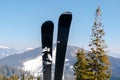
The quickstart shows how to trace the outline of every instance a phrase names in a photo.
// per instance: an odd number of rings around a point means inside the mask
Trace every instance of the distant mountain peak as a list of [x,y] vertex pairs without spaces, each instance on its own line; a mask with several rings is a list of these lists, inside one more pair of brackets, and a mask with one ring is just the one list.
[[25,50],[27,51],[35,49],[30,47]]
[[10,49],[10,48],[6,46],[0,45],[0,48],[6,49]]

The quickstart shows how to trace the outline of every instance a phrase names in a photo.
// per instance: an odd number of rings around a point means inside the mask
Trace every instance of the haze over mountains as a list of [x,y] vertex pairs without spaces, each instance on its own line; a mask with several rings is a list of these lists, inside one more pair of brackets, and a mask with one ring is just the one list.
[[11,48],[4,46],[0,46],[0,59],[13,54],[18,53],[20,52],[21,54],[21,49],[20,51],[13,48]]
[[[0,52],[4,51],[4,54],[6,50],[6,55],[8,50],[9,51],[8,54],[11,50],[11,54],[4,56],[5,57],[1,57],[0,62],[1,65],[10,65],[15,67],[20,68],[27,71],[37,72],[42,73],[42,60],[41,47],[37,48],[31,50],[25,51],[23,49],[23,53],[18,53],[20,54],[16,53],[20,51],[18,51],[13,49],[13,50],[8,48],[4,48],[3,51],[0,47]],[[74,76],[73,75],[73,65],[76,61],[76,52],[79,47],[72,46],[68,46],[67,49],[65,62],[64,73],[65,75],[64,76],[65,80],[68,80],[66,79],[70,78],[70,80],[73,80]],[[110,55],[110,61],[112,64],[111,69],[112,67],[112,80],[120,80],[120,76],[119,78],[120,72],[120,60],[119,58],[111,57]],[[54,45],[53,50],[53,66],[52,68],[54,74],[55,55],[56,49]],[[1,52],[0,55],[2,55]],[[13,52],[15,53],[12,53]]]
[[26,51],[32,50],[34,48],[21,49],[21,50],[13,48],[12,48],[5,46],[1,46],[0,44],[0,59],[5,58],[3,57],[9,56],[14,54],[18,54],[23,53]]

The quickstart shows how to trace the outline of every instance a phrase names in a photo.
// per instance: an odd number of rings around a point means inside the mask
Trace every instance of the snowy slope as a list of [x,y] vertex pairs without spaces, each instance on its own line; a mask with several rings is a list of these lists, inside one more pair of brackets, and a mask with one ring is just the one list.
[[0,45],[0,59],[1,59],[5,57],[19,52],[19,51],[13,48],[12,48],[5,46]]
[[42,56],[41,55],[37,57],[37,58],[29,60],[23,63],[23,65],[22,69],[26,71],[35,71],[39,69],[42,69]]
[[[42,54],[37,57],[33,59],[28,60],[23,63],[23,65],[22,69],[25,71],[27,71],[33,74],[34,74],[34,76],[42,75]],[[56,48],[53,49],[52,60],[52,74],[54,74],[55,65],[56,53]],[[65,60],[65,66],[66,68],[64,69],[68,69],[72,70],[72,64],[71,66],[70,61],[67,57]],[[38,75],[38,73],[39,73],[39,74]],[[64,75],[64,74],[63,73],[63,75]],[[53,79],[53,76],[52,77]],[[63,77],[64,79],[64,76]]]
[[[21,68],[27,71],[31,71],[33,72],[42,74],[42,54],[39,52],[43,51],[41,49],[41,47],[31,50],[28,51],[21,54],[15,54],[4,58],[0,60],[0,65],[11,65],[18,68]],[[73,77],[74,79],[73,72],[73,66],[76,61],[76,53],[75,55],[77,48],[78,50],[78,47],[70,46],[67,47],[66,58],[64,66],[64,79],[67,80],[74,80]],[[118,58],[110,57],[110,62],[112,63],[113,77],[117,77],[116,76],[118,77],[120,74],[119,75],[120,71],[120,59]],[[54,74],[55,61],[55,57],[56,49],[54,46],[53,53],[53,58],[52,73]]]
[[[26,71],[37,72],[38,71],[42,71],[42,54],[37,57],[33,59],[28,60],[23,63],[23,65],[22,69]],[[57,48],[53,49],[53,58],[52,61],[54,65],[55,63],[55,57],[56,49]]]

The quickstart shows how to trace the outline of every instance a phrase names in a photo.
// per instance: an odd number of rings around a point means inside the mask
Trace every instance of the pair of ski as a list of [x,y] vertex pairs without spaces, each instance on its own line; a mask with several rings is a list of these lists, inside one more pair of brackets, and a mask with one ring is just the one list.
[[[72,18],[72,14],[70,12],[66,12],[62,14],[61,14],[59,18],[58,25],[57,43],[56,58],[55,69],[54,80],[62,80],[63,71],[65,58],[66,51],[68,39],[70,27],[71,22]],[[52,21],[47,21],[43,23],[41,28],[42,42],[42,51],[43,57],[42,55],[43,65],[43,80],[51,80],[52,72],[51,74],[52,64],[52,51],[53,37],[54,25]]]

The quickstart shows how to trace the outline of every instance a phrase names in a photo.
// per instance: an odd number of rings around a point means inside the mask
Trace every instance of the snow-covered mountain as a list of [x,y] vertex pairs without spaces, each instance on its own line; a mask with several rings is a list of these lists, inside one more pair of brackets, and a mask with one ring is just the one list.
[[[42,73],[42,60],[41,47],[37,48],[36,48],[25,52],[21,54],[16,54],[8,56],[0,60],[0,65],[11,65],[15,67],[20,68],[26,71],[29,71],[38,73]],[[78,48],[79,47],[72,46],[68,46],[67,49],[65,62],[64,67],[64,79],[67,80],[73,80],[74,76],[73,75],[73,66],[76,61],[76,52]],[[116,78],[117,76],[120,80],[119,74],[120,76],[120,59],[118,58],[110,57],[110,61],[112,64],[112,74],[113,72],[112,76],[113,74],[112,78]],[[53,62],[52,71],[54,74],[55,62],[55,57],[56,49],[54,45],[53,50]],[[115,79],[111,79],[113,80]]]
[[0,44],[0,59],[1,59],[5,57],[19,52],[19,51],[13,48],[5,47],[7,46],[1,46]]
[[11,48],[9,47],[0,45],[0,59],[4,58],[11,55],[23,53],[30,50],[33,50],[33,48],[20,49]]
[[[16,54],[8,56],[0,60],[0,64],[3,65],[12,65],[12,66],[20,68],[27,71],[35,72],[39,73],[37,72],[42,72],[42,60],[41,47],[35,49],[33,49],[29,51],[27,51],[21,54]],[[71,73],[72,69],[72,66],[76,60],[75,55],[75,53],[78,48],[79,47],[68,46],[66,55],[65,66],[65,72],[69,73],[68,72],[68,71],[73,75],[73,72]],[[53,65],[52,70],[53,68],[53,72],[54,74],[55,62],[55,57],[56,49],[54,45],[53,50],[53,59],[52,57],[53,61]]]
[[[30,71],[35,74],[35,73],[39,73],[42,74],[42,54],[39,55],[39,56],[32,59],[28,60],[24,62],[23,61],[23,65],[22,69],[26,71]],[[74,59],[76,58],[72,59],[73,55],[75,58],[75,54],[74,54],[78,48],[76,47],[74,47],[68,46],[67,55],[66,53],[67,56],[65,60],[65,66],[64,64],[65,68],[65,73],[63,74],[69,74],[67,75],[65,75],[64,78],[66,78],[71,77],[69,75],[72,75],[71,78],[72,79],[73,79],[73,68],[72,70],[73,66],[73,63],[75,62],[72,62],[76,60]],[[55,59],[56,53],[56,49],[54,46],[53,50],[52,59],[52,73],[54,74],[55,65],[55,61],[56,57]],[[72,55],[69,55],[70,54]]]
[[[22,70],[30,72],[29,71],[32,73],[36,74],[36,76],[38,72],[41,76],[42,74],[42,70],[43,72],[42,65],[42,55],[41,53],[38,57],[28,60],[24,62],[23,61],[23,65]],[[53,56],[52,60],[52,64],[55,65],[55,56],[56,48],[54,48],[53,51],[53,55],[51,56]],[[53,65],[53,67],[54,67],[54,66]]]

